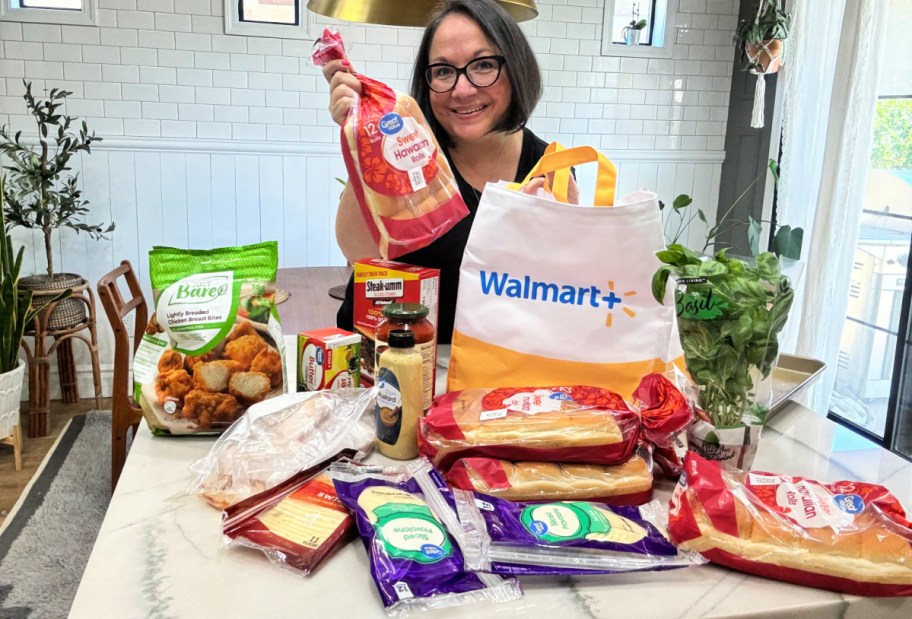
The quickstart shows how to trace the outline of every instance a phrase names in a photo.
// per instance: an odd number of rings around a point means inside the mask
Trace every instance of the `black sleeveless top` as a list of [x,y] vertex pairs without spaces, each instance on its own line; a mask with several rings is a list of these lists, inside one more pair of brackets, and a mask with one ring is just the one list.
[[[418,266],[440,269],[440,292],[438,312],[437,341],[442,344],[451,344],[461,261],[479,203],[479,195],[463,178],[445,150],[445,154],[454,173],[461,194],[470,213],[445,234],[426,247],[400,257],[396,261]],[[548,144],[524,127],[522,145],[515,181],[520,183],[543,155]],[[345,297],[337,313],[337,327],[353,331],[353,306],[354,280],[351,276],[346,288]]]

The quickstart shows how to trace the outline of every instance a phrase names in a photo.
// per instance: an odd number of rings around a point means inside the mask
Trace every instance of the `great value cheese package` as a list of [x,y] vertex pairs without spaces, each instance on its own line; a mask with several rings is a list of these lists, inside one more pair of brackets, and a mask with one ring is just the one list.
[[670,502],[668,533],[679,548],[697,551],[712,562],[752,574],[802,585],[859,595],[882,596],[912,596],[912,525],[898,500],[883,486],[855,481],[821,482],[806,478],[759,471],[747,473],[725,471],[719,462],[706,460],[693,452],[687,452],[684,470]]
[[355,330],[362,336],[361,363],[361,378],[369,384],[373,384],[374,374],[376,328],[383,319],[383,308],[390,303],[419,303],[427,307],[429,311],[427,318],[436,328],[438,320],[439,284],[440,275],[438,269],[414,266],[398,262],[379,259],[371,259],[354,262],[354,306],[353,321]]
[[[369,229],[383,258],[396,258],[426,246],[448,231],[468,213],[452,172],[420,108],[413,98],[393,90],[383,83],[353,72],[361,84],[362,92],[357,104],[353,106],[341,130],[342,152],[351,185]],[[319,67],[331,60],[345,58],[341,37],[326,29],[313,54],[314,63]]]

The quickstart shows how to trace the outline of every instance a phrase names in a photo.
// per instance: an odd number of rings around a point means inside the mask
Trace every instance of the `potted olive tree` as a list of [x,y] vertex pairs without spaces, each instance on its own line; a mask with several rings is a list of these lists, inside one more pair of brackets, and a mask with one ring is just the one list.
[[[86,233],[93,239],[103,238],[114,229],[114,225],[87,224],[83,219],[89,210],[78,185],[78,174],[69,175],[71,158],[81,152],[91,153],[91,144],[103,140],[89,132],[85,123],[60,111],[71,92],[52,88],[45,100],[32,95],[31,83],[23,82],[26,90],[24,97],[27,109],[36,121],[37,145],[25,144],[21,139],[21,131],[14,134],[7,126],[0,127],[0,151],[5,157],[4,166],[9,172],[4,207],[8,225],[40,230],[43,236],[46,259],[46,273],[20,278],[19,289],[32,290],[44,306],[48,297],[55,297],[62,290],[76,288],[86,281],[78,274],[56,273],[54,269],[52,243],[54,230],[63,227]],[[61,329],[76,325],[85,320],[85,304],[75,299],[58,304],[48,322],[50,329]]]
[[[0,439],[13,433],[13,427],[19,425],[18,415],[25,362],[19,359],[19,352],[25,329],[46,304],[63,299],[70,295],[70,290],[61,291],[48,299],[40,307],[33,307],[33,295],[31,291],[20,289],[20,271],[23,259],[24,247],[14,250],[4,215],[4,208],[0,208]],[[4,178],[0,174],[0,204],[4,201]]]

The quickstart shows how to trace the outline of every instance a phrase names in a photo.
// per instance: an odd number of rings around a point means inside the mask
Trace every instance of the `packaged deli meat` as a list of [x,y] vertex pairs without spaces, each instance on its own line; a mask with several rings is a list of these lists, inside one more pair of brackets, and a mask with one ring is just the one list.
[[638,455],[634,455],[624,463],[609,466],[588,464],[544,462],[512,462],[495,458],[475,457],[459,459],[449,468],[446,477],[451,487],[478,492],[513,501],[595,500],[614,505],[638,505],[649,501],[652,495],[653,479],[651,468],[647,460]]
[[452,498],[442,477],[424,458],[399,467],[366,466],[343,462],[334,463],[329,469],[337,494],[354,516],[359,533],[370,560],[370,570],[388,615],[398,615],[413,611],[459,606],[478,601],[505,602],[522,596],[517,580],[466,570],[461,541],[462,531],[451,502]]
[[[362,92],[341,130],[342,151],[351,186],[366,222],[383,258],[395,258],[427,246],[469,214],[449,165],[418,105],[414,99],[364,75],[352,73],[361,82]],[[323,36],[317,43],[312,57],[315,64],[320,67],[328,61],[345,57],[344,47],[338,34],[325,29]]]
[[453,496],[463,533],[466,563],[469,568],[507,575],[553,575],[595,573],[613,573],[674,568],[700,564],[706,562],[696,553],[682,553],[664,536],[653,522],[661,521],[664,515],[661,505],[656,501],[640,507],[612,507],[598,502],[568,501],[541,503],[513,502],[487,495],[454,489]]
[[912,527],[900,503],[887,489],[879,485],[853,481],[821,482],[810,479],[765,472],[735,473],[724,470],[718,462],[709,461],[688,451],[682,475],[671,499],[668,530],[671,538],[680,548],[697,551],[712,562],[744,572],[802,585],[858,595],[881,596],[912,596]]
[[349,539],[354,529],[353,519],[336,495],[333,484],[326,471],[331,463],[342,458],[352,458],[357,452],[347,448],[313,467],[298,472],[280,484],[228,507],[223,512],[223,542],[230,547],[247,547],[262,551],[272,564],[307,575]]
[[482,456],[519,461],[525,460],[613,465],[627,461],[633,452],[639,432],[639,417],[631,411],[619,395],[604,388],[584,386],[557,386],[520,388],[472,389],[448,393],[436,398],[430,411],[419,425],[419,450],[444,471],[455,461],[461,458]]
[[372,450],[374,441],[373,416],[374,398],[371,390],[348,388],[286,394],[251,407],[248,413],[217,439],[207,455],[189,466],[195,476],[186,493],[199,495],[215,507],[221,509],[278,485],[298,471],[312,467],[341,450],[348,448],[356,450],[355,459],[361,459]]
[[149,255],[150,275],[154,300],[154,311],[135,353],[133,367],[135,398],[142,408],[145,419],[154,434],[221,433],[245,412],[249,406],[284,393],[286,387],[283,338],[274,301],[275,281],[278,262],[278,244],[273,241],[246,246],[193,250],[154,246]]

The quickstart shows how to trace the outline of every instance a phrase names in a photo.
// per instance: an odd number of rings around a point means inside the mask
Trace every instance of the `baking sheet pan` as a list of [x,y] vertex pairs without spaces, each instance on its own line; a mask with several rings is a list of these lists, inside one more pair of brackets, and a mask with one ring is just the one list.
[[782,410],[789,401],[795,397],[818,378],[826,367],[824,362],[811,358],[786,354],[780,354],[777,365],[772,374],[773,382],[772,386],[773,396],[772,404],[768,415],[768,419]]

